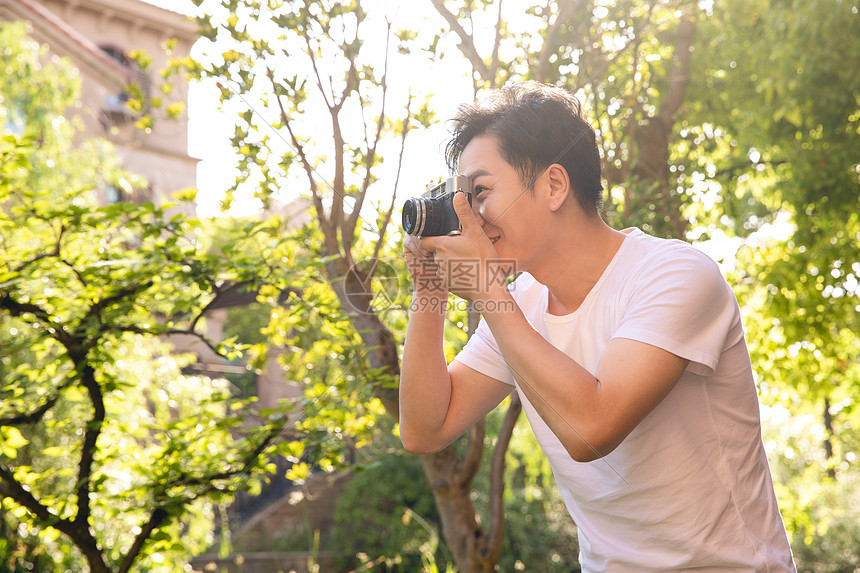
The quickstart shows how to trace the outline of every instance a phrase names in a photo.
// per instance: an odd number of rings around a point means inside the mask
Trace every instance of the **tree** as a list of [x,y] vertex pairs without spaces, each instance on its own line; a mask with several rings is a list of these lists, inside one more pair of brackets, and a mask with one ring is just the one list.
[[285,412],[257,417],[258,425],[247,425],[246,402],[234,400],[224,381],[184,375],[181,369],[190,358],[174,355],[166,341],[174,333],[196,338],[224,357],[241,351],[229,341],[209,341],[203,330],[204,315],[221,297],[238,289],[257,289],[262,283],[284,288],[289,278],[264,262],[281,256],[281,228],[266,221],[245,229],[250,242],[263,235],[261,258],[238,256],[235,251],[205,253],[195,235],[200,225],[182,215],[167,216],[168,205],[126,203],[98,206],[92,191],[109,183],[128,187],[143,186],[141,179],[120,170],[116,154],[105,141],[87,140],[75,145],[74,117],[63,115],[76,99],[80,82],[69,62],[48,58],[46,51],[26,36],[23,25],[0,25],[0,58],[6,79],[0,85],[0,116],[5,124],[0,145],[0,373],[0,499],[4,512],[0,529],[19,532],[0,545],[4,565],[14,570],[48,569],[53,565],[94,572],[173,571],[186,551],[200,548],[211,528],[212,504],[227,501],[234,492],[254,486],[268,465],[268,454],[286,425]]
[[[430,109],[408,94],[391,94],[388,67],[395,39],[399,51],[407,51],[412,35],[408,30],[395,33],[380,11],[371,15],[358,3],[241,1],[216,3],[197,2],[206,9],[198,19],[203,37],[213,43],[196,70],[201,77],[218,77],[222,99],[243,107],[232,143],[240,154],[239,175],[227,198],[243,186],[252,185],[258,198],[274,198],[282,188],[311,197],[319,235],[310,235],[309,250],[325,262],[324,279],[364,346],[364,355],[355,355],[355,362],[367,365],[362,376],[353,379],[338,368],[328,369],[321,385],[316,375],[306,382],[320,384],[313,396],[314,407],[304,415],[302,427],[343,428],[329,417],[349,409],[322,407],[346,396],[354,409],[354,396],[368,397],[368,389],[392,420],[398,420],[396,383],[399,372],[399,344],[392,329],[401,330],[405,313],[385,312],[374,300],[373,282],[395,281],[400,298],[389,302],[405,310],[401,273],[384,263],[383,255],[390,249],[390,228],[405,140],[412,126],[429,124],[433,119]],[[480,467],[484,441],[483,424],[477,425],[470,435],[476,446],[461,460],[451,448],[421,459],[437,499],[446,540],[461,571],[493,569],[502,545],[501,477],[493,482],[492,536],[483,536],[470,497],[469,485]],[[380,170],[381,153],[386,137],[400,145],[393,181],[387,182],[392,202],[381,206],[378,217],[363,209]],[[386,31],[386,47],[369,57],[365,42],[374,17],[378,19],[375,29]],[[287,322],[274,323],[271,328],[290,334],[299,324],[292,311]],[[344,433],[335,432],[332,448],[345,446]],[[348,457],[329,448],[326,463]],[[503,443],[511,436],[515,415],[501,437]],[[401,111],[392,116],[390,100],[397,98]],[[501,471],[504,463],[504,446],[495,464]],[[322,341],[303,340],[305,345],[322,345]],[[339,322],[339,317],[329,315],[328,320]],[[320,125],[327,125],[324,137]]]

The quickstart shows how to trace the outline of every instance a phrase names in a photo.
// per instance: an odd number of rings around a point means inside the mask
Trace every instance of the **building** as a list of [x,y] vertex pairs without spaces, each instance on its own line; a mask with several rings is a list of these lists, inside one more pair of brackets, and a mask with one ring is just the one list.
[[[149,185],[143,189],[122,189],[114,187],[98,190],[102,202],[131,201],[165,203],[175,191],[196,186],[198,160],[188,155],[188,110],[175,119],[167,118],[164,108],[172,103],[187,104],[188,86],[176,82],[169,96],[161,92],[159,71],[166,67],[169,59],[162,45],[173,40],[173,57],[187,57],[198,36],[196,23],[186,16],[137,0],[0,0],[0,20],[29,21],[30,35],[53,53],[71,60],[81,73],[81,107],[77,112],[85,128],[84,136],[106,138],[114,144],[127,170],[146,177]],[[214,376],[241,374],[242,366],[228,365],[193,336],[175,336],[170,339],[178,350],[195,352],[200,359],[195,372]],[[279,400],[297,397],[299,388],[285,382],[273,353],[266,372],[257,377],[257,393],[263,407],[275,406]],[[134,125],[138,118],[126,105],[130,91],[164,99],[161,106],[148,110],[152,120],[151,127],[144,130]],[[211,310],[207,318],[207,335],[213,340],[221,340],[227,316],[227,306],[247,305],[254,300],[253,292]],[[282,214],[299,226],[307,221],[308,200],[300,199],[281,207]],[[131,56],[136,52],[143,52],[152,60],[149,70],[142,70]]]
[[[126,169],[146,177],[149,186],[145,189],[111,188],[100,190],[102,200],[108,202],[128,200],[163,202],[175,191],[196,185],[197,160],[188,155],[188,112],[181,113],[177,119],[168,119],[163,108],[171,103],[186,104],[188,85],[176,85],[161,107],[148,110],[153,120],[150,128],[144,130],[134,126],[138,118],[126,105],[130,92],[143,94],[145,104],[156,94],[160,96],[158,71],[167,64],[167,56],[162,47],[167,40],[175,40],[174,56],[187,56],[198,36],[195,23],[183,15],[136,0],[0,0],[0,20],[21,20],[30,22],[30,35],[56,55],[68,58],[76,65],[82,77],[81,107],[77,112],[85,128],[85,136],[105,137],[115,145]],[[141,69],[131,56],[139,50],[152,59],[150,70]]]

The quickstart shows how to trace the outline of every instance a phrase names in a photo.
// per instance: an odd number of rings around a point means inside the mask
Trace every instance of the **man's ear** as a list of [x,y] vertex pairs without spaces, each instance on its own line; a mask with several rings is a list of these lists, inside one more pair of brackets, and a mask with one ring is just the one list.
[[567,198],[572,192],[570,181],[566,170],[560,164],[552,164],[547,168],[546,173],[548,184],[548,205],[552,211],[557,211],[564,203]]

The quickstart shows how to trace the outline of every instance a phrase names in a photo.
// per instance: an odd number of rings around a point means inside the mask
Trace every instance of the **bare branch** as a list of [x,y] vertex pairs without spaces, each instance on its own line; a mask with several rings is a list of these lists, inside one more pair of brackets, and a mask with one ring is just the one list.
[[[279,95],[277,99],[281,120],[289,134],[292,145],[298,154],[307,177],[317,215],[324,237],[328,254],[335,254],[340,252],[336,234],[332,227],[330,220],[325,214],[325,210],[316,180],[314,178],[314,168],[305,152],[304,147],[298,139],[292,127],[292,122]],[[273,87],[277,88],[277,83],[274,78],[274,73],[273,69],[267,69],[267,75]]]
[[472,426],[469,433],[469,437],[467,449],[462,459],[458,461],[453,472],[453,479],[455,483],[464,488],[468,488],[471,484],[480,469],[484,451],[484,439],[486,431],[486,423],[484,417]]
[[377,261],[386,237],[387,228],[390,223],[395,205],[396,197],[399,185],[399,181],[402,169],[405,150],[405,144],[409,129],[409,122],[411,115],[410,109],[411,107],[412,95],[411,92],[407,100],[406,111],[406,116],[404,120],[401,136],[401,145],[399,153],[396,173],[391,196],[391,202],[380,227],[378,239],[375,244],[373,257],[374,263],[374,267],[369,274],[371,278],[375,269],[375,262]]
[[[365,158],[365,173],[360,192],[353,209],[342,231],[345,250],[353,243],[355,231],[360,215],[371,181],[371,169],[376,156],[377,147],[381,139],[384,125],[388,86],[387,84],[389,57],[389,49],[392,23],[387,20],[385,54],[382,77],[380,82],[382,91],[381,107],[372,144],[368,142],[368,148]],[[385,232],[381,229],[380,236]]]
[[327,107],[331,110],[335,105],[333,92],[333,88],[330,84],[329,89],[332,97],[332,101],[329,101],[329,95],[323,85],[322,78],[316,63],[316,59],[309,35],[306,30],[304,36],[308,50],[307,52],[317,81],[317,85]]
[[445,19],[451,28],[457,35],[460,39],[459,47],[461,51],[471,63],[473,67],[485,81],[490,82],[492,78],[489,69],[478,53],[474,43],[474,39],[462,26],[457,18],[445,5],[443,0],[431,0],[435,8]]
[[[344,151],[345,143],[339,119],[339,107],[330,109],[332,125],[332,133],[334,141],[334,158],[335,158],[332,202],[330,212],[330,222],[332,233],[336,234],[338,229],[342,226],[344,207],[345,183],[345,164]],[[342,236],[342,252],[348,255],[351,249],[351,244],[346,242],[346,238]]]
[[489,498],[489,513],[488,534],[490,538],[486,548],[487,556],[495,563],[501,553],[504,539],[504,512],[503,503],[505,464],[505,456],[522,407],[518,394],[514,392],[511,396],[511,401],[499,431],[491,462]]
[[499,64],[499,51],[501,40],[502,16],[502,0],[499,0],[498,5],[498,11],[495,29],[495,33],[492,53],[491,58],[491,64],[489,72],[490,81],[490,87],[496,87]]

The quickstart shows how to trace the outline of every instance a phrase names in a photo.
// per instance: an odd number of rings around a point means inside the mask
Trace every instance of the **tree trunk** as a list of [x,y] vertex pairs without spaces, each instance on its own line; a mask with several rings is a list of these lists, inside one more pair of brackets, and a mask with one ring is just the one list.
[[[372,305],[373,295],[367,270],[354,265],[348,268],[345,259],[339,258],[328,264],[327,269],[331,285],[343,307],[351,311],[350,320],[365,345],[367,361],[372,369],[379,369],[394,380],[399,379],[400,369],[397,346],[393,335],[376,314]],[[395,421],[399,421],[399,409],[398,390],[391,385],[376,387],[374,393],[384,406],[387,412]]]
[[[471,479],[464,483],[457,471],[461,461],[451,446],[437,453],[421,457],[422,464],[429,481],[439,511],[443,535],[452,554],[459,573],[487,573],[495,571],[496,560],[488,559],[486,553],[489,542],[487,534],[479,522],[471,497]],[[483,449],[483,431],[481,431],[481,442],[479,449]],[[470,443],[470,448],[476,447]]]
[[689,67],[695,27],[692,17],[685,13],[681,19],[678,29],[674,56],[670,72],[666,95],[657,114],[638,126],[634,124],[633,141],[637,157],[631,171],[632,182],[638,185],[639,197],[631,197],[629,189],[624,211],[653,209],[655,216],[655,230],[682,240],[686,229],[686,222],[682,217],[680,200],[673,192],[670,180],[669,162],[670,158],[669,149],[674,126],[674,117],[682,105],[689,80]]
[[495,571],[503,548],[504,532],[504,518],[503,501],[506,453],[521,410],[521,405],[518,396],[514,393],[499,432],[490,467],[489,509],[486,527],[481,524],[471,500],[471,486],[480,468],[484,452],[485,423],[482,419],[470,430],[467,450],[461,459],[450,447],[431,455],[422,456],[421,460],[439,511],[444,536],[460,573],[482,573]]

